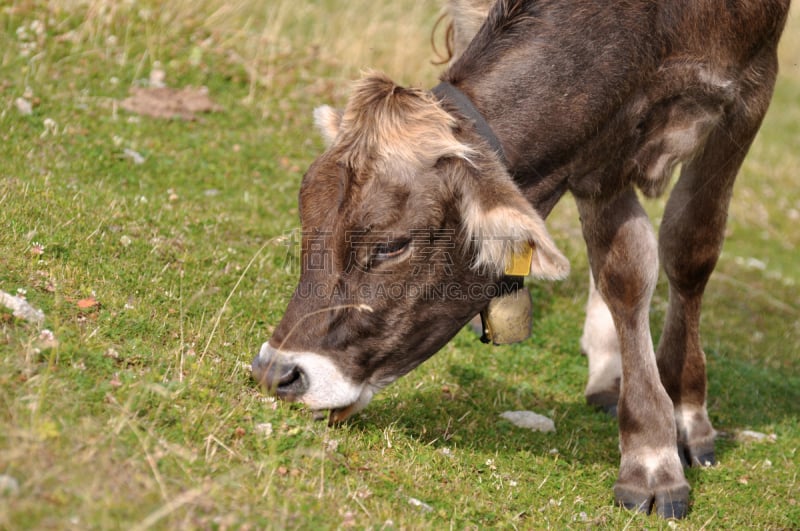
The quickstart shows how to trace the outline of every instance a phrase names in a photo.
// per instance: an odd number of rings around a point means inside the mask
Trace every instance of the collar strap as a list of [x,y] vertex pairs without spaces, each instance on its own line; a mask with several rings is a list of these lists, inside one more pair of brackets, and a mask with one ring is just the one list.
[[448,100],[468,119],[472,122],[477,132],[490,146],[500,159],[503,164],[507,166],[507,162],[502,145],[492,129],[467,95],[449,82],[443,81],[432,89],[433,94],[441,100]]

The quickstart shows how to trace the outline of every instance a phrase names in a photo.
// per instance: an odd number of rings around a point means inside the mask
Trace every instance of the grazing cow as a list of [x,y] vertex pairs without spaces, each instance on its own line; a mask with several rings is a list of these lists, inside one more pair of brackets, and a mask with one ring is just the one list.
[[[681,464],[714,464],[714,432],[706,412],[706,368],[698,330],[702,294],[720,253],[735,176],[767,110],[777,71],[776,48],[790,0],[664,0],[557,1],[549,0],[497,0],[472,39],[433,91],[402,88],[380,73],[370,73],[357,83],[343,113],[324,106],[316,112],[316,121],[330,145],[305,174],[300,189],[303,264],[299,283],[280,324],[253,362],[254,377],[283,399],[301,402],[314,410],[331,410],[330,419],[338,422],[367,405],[373,394],[430,357],[496,296],[510,262],[527,250],[534,278],[563,279],[570,267],[547,233],[543,219],[567,190],[575,197],[590,261],[592,284],[582,345],[590,360],[589,402],[618,411],[621,461],[614,493],[619,505],[679,519],[687,513],[689,488]],[[649,327],[649,306],[661,260],[669,282],[669,305],[660,344],[654,349]],[[634,189],[653,197],[664,191],[677,164],[681,174],[668,200],[657,240]]]

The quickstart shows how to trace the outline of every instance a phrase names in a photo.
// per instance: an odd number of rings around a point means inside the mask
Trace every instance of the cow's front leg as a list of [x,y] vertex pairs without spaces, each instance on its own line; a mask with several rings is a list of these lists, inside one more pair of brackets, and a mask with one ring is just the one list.
[[681,518],[687,513],[689,490],[677,449],[672,403],[660,381],[649,326],[649,305],[658,275],[657,244],[651,225],[633,190],[629,189],[609,201],[577,199],[592,271],[598,290],[607,304],[616,328],[621,357],[622,377],[618,409],[621,458],[619,476],[614,488],[616,501],[627,508],[649,512],[654,504],[660,516]]

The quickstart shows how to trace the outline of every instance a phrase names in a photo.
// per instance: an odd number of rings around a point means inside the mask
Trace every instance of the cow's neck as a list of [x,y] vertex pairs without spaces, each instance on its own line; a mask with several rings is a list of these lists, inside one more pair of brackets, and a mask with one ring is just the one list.
[[[529,156],[525,140],[530,137],[530,132],[525,130],[524,110],[518,109],[499,98],[503,91],[497,89],[504,84],[491,82],[471,83],[467,80],[456,82],[445,81],[432,90],[440,99],[446,99],[458,107],[461,113],[474,124],[475,130],[497,153],[508,169],[511,176],[520,187],[523,193],[541,215],[545,218],[567,190],[567,173],[559,171],[550,171],[549,165]],[[509,92],[514,90],[509,86]]]

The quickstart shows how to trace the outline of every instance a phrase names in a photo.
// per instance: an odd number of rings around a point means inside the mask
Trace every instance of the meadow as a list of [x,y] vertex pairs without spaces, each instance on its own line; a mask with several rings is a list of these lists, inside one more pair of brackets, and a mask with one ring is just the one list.
[[[716,468],[688,470],[692,506],[687,520],[669,522],[615,508],[611,493],[619,460],[616,420],[586,405],[582,396],[588,368],[578,346],[589,275],[574,204],[566,197],[548,220],[550,232],[572,262],[572,275],[561,283],[527,282],[534,299],[534,337],[514,346],[487,347],[466,329],[423,366],[383,391],[365,411],[338,427],[315,421],[307,410],[270,399],[250,378],[249,362],[277,324],[296,284],[297,191],[303,172],[324,147],[312,124],[312,108],[323,103],[342,105],[363,68],[381,69],[402,84],[432,88],[440,71],[429,39],[441,5],[432,1],[224,0],[21,0],[0,6],[0,289],[43,311],[43,323],[29,322],[0,306],[0,529],[418,529],[547,528],[678,529],[800,529],[800,356],[800,230],[800,14],[795,6],[780,48],[781,70],[773,104],[737,182],[724,250],[706,294],[702,331],[709,372],[709,414],[719,436]],[[167,120],[129,111],[125,101],[137,88],[157,85],[206,88],[207,112]],[[499,418],[500,412],[520,409],[537,411],[555,420],[556,433],[533,433]],[[655,340],[666,309],[666,281],[661,278],[652,309]],[[656,224],[664,201],[646,204]]]

